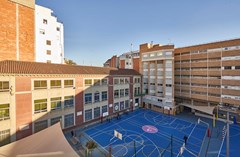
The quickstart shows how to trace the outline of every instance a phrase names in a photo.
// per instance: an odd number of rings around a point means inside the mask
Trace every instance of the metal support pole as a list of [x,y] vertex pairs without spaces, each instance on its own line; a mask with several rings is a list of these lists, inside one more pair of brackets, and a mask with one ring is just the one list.
[[226,157],[229,157],[229,113],[227,110],[227,131],[226,144]]
[[173,157],[173,136],[171,134],[171,157]]

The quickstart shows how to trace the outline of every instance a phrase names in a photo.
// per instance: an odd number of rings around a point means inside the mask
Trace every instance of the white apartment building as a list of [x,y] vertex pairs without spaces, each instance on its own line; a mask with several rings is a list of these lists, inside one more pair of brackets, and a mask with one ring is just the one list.
[[56,63],[63,64],[64,62],[64,28],[62,23],[58,21],[56,16],[53,15],[53,11],[51,9],[47,8],[37,5],[35,5],[35,30],[36,48],[35,53],[36,51],[35,60],[37,62],[52,63]]

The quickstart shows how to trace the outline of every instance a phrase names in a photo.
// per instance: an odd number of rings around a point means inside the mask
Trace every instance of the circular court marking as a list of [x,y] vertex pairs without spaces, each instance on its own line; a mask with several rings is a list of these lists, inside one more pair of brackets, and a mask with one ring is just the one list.
[[135,146],[137,147],[143,145],[144,141],[145,140],[141,137],[137,135],[133,134],[130,135],[126,135],[125,139],[124,140],[125,143],[130,144],[127,146],[130,147],[135,147],[133,146],[135,145],[131,144],[128,143],[133,143],[133,141],[137,142],[135,143],[136,145]]
[[143,131],[147,132],[148,133],[157,133],[158,131],[158,130],[155,126],[149,125],[146,125],[142,126]]

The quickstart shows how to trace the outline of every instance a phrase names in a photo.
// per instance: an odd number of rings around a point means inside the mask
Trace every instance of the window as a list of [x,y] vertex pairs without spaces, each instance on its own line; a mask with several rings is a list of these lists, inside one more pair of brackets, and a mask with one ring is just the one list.
[[118,103],[114,103],[114,112],[115,112],[119,111],[119,103],[117,102]]
[[9,104],[0,104],[0,121],[3,120],[9,119],[10,117],[9,111],[10,109]]
[[124,89],[120,89],[120,97],[124,97]]
[[60,31],[60,27],[57,27],[56,30],[59,31]]
[[158,52],[157,55],[158,56],[162,56],[162,52]]
[[108,100],[108,98],[107,91],[103,91],[102,94],[102,101],[104,101]]
[[85,121],[93,120],[92,119],[92,109],[88,109],[90,110],[85,110]]
[[153,52],[151,55],[150,53],[150,57],[154,57],[155,55]]
[[129,78],[125,78],[125,84],[128,84],[129,82]]
[[124,110],[124,101],[121,101],[120,104],[120,110]]
[[51,98],[51,110],[57,110],[61,109],[61,97],[57,97],[55,98]]
[[73,107],[74,105],[74,96],[65,96],[64,99],[64,108]]
[[47,110],[47,99],[37,99],[39,100],[34,100],[34,113],[46,112]]
[[92,80],[90,79],[86,79],[85,82],[85,86],[91,86],[92,84]]
[[119,98],[119,90],[114,90],[114,98]]
[[114,84],[119,84],[119,79],[114,79]]
[[51,82],[51,89],[54,88],[61,88],[61,80],[53,80],[49,81]]
[[129,100],[125,100],[125,108],[129,108]]
[[69,87],[73,87],[73,80],[64,80],[64,86],[65,88]]
[[107,79],[102,79],[102,85],[107,85],[108,81],[107,83]]
[[66,128],[74,125],[74,113],[66,115],[64,117],[64,127]]
[[7,81],[0,81],[0,92],[8,92],[9,90],[9,82]]
[[100,86],[100,79],[94,79],[94,86]]
[[51,50],[48,50],[46,51],[47,55],[51,55]]
[[147,58],[148,56],[148,54],[144,54],[143,57],[143,58]]
[[45,80],[40,80],[38,81],[34,81],[34,90],[43,89],[47,89],[47,81]]
[[240,69],[240,66],[235,66],[235,69]]
[[51,60],[47,60],[47,63],[51,63]]
[[0,131],[0,147],[9,143],[10,143],[10,129],[6,130]]
[[100,117],[100,107],[96,107],[95,109],[94,107],[94,118],[96,118]]
[[104,106],[102,106],[102,114],[106,112],[108,112],[108,106],[106,105]]
[[39,33],[44,35],[45,34],[45,30],[44,29],[40,29]]
[[58,117],[52,118],[51,121],[51,125],[53,125],[59,122],[60,122],[62,117],[60,116]]
[[120,84],[124,84],[124,78],[120,78]]
[[170,84],[166,84],[166,87],[172,87],[172,85]]
[[85,96],[85,104],[89,104],[92,103],[92,93],[86,93]]
[[136,83],[140,83],[140,78],[135,78],[134,82]]
[[230,66],[226,66],[224,67],[225,71],[227,69],[232,69],[232,67]]
[[129,89],[125,89],[125,96],[129,96]]
[[35,122],[34,125],[34,131],[35,133],[40,131],[48,127],[48,123],[47,120],[42,120],[44,121]]
[[94,95],[94,102],[99,102],[100,100],[100,93],[99,92],[95,92]]
[[51,45],[51,41],[50,40],[46,40],[46,44],[49,45]]
[[43,24],[47,24],[48,21],[45,19],[43,19]]
[[135,96],[140,94],[140,87],[136,87],[135,86],[134,91]]

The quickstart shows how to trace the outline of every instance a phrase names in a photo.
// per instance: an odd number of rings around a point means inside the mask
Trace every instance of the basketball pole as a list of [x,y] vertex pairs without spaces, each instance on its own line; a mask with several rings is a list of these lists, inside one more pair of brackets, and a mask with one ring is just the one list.
[[134,139],[134,156],[136,157],[136,144]]
[[173,157],[173,136],[171,134],[171,157]]

